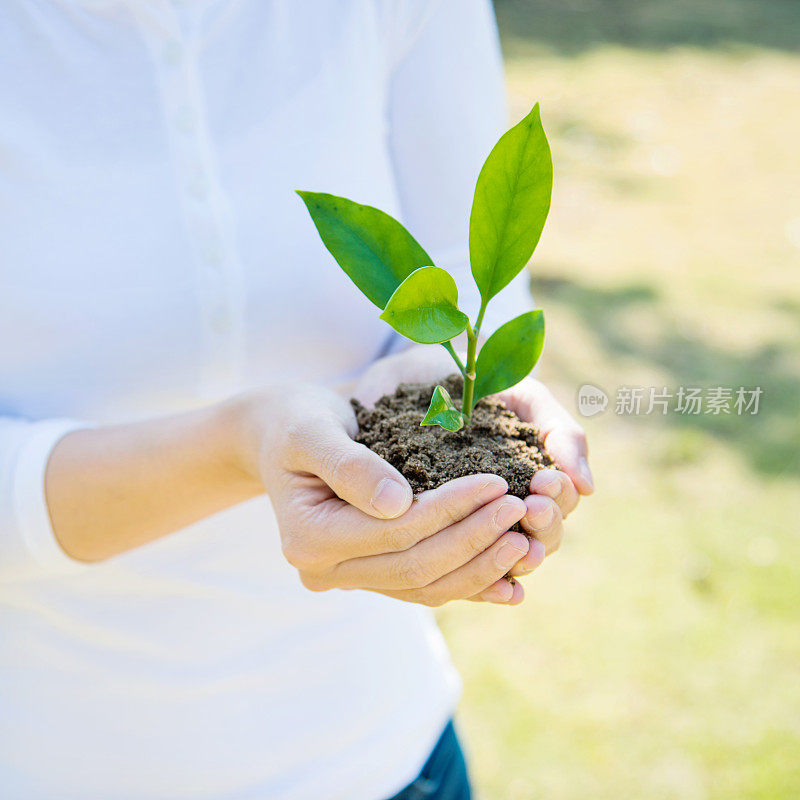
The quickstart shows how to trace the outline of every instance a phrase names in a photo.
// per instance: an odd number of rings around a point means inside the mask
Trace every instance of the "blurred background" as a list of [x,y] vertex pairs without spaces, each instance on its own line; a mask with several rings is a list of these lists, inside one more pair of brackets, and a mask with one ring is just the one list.
[[[556,162],[553,210],[531,266],[532,289],[547,318],[548,339],[539,374],[575,414],[577,389],[588,382],[609,395],[607,411],[582,420],[589,434],[598,492],[571,516],[561,552],[526,581],[527,601],[519,609],[449,606],[438,615],[466,684],[460,718],[482,800],[596,800],[628,798],[699,800],[780,800],[800,797],[800,165],[800,1],[779,0],[496,0],[514,122],[539,99]],[[681,387],[763,388],[758,414],[680,414],[645,414],[616,414],[615,401],[620,387]]]

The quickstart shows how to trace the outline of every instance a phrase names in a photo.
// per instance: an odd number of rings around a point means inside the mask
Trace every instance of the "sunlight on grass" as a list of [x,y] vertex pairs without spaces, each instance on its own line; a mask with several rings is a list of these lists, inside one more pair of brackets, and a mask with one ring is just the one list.
[[[461,721],[483,800],[663,798],[710,800],[779,799],[800,796],[800,406],[800,149],[796,144],[800,123],[800,56],[790,43],[800,41],[800,9],[796,4],[731,1],[717,19],[712,12],[723,4],[585,3],[555,4],[499,3],[514,117],[540,99],[557,171],[553,211],[531,269],[533,290],[547,317],[549,334],[540,374],[572,410],[578,386],[593,382],[612,396],[609,411],[586,421],[599,490],[572,517],[562,551],[526,581],[528,600],[518,610],[462,605],[444,609],[439,617],[466,685]],[[757,416],[617,416],[612,405],[618,386],[763,386],[762,408]],[[585,10],[605,14],[602,27],[575,26]],[[681,35],[681,14],[707,27]],[[773,28],[752,20],[773,10]]]

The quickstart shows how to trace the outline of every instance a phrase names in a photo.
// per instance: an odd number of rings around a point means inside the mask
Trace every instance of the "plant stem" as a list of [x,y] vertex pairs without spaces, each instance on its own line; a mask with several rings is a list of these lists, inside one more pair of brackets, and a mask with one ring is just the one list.
[[455,362],[462,376],[466,374],[465,367],[455,350],[453,346],[451,340],[443,343],[444,347],[451,356]]
[[462,414],[466,424],[469,424],[473,405],[474,387],[476,376],[476,365],[478,338],[488,302],[482,298],[481,304],[474,328],[468,323],[467,330],[468,345],[466,367],[462,372],[464,379],[464,386],[462,396]]
[[485,313],[488,303],[488,301],[482,299],[481,305],[479,311],[474,328],[474,333],[477,339],[479,335]]
[[464,384],[462,396],[462,414],[465,420],[465,424],[469,424],[472,410],[475,379],[475,373],[478,336],[469,323],[467,329],[468,346],[467,353],[466,368],[464,372]]

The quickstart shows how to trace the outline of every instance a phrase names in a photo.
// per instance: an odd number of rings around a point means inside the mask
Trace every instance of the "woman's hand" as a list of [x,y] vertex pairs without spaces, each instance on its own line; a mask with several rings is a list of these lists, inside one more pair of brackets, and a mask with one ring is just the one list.
[[531,377],[498,395],[523,421],[533,423],[540,431],[546,449],[560,469],[543,469],[534,474],[530,486],[531,494],[525,500],[527,512],[520,525],[534,538],[529,552],[512,571],[512,575],[519,576],[529,574],[544,557],[556,551],[560,545],[563,534],[563,521],[576,507],[581,495],[590,495],[594,490],[593,478],[587,461],[588,449],[584,431],[541,382]]
[[510,584],[503,576],[529,552],[529,541],[523,534],[507,531],[527,514],[525,502],[507,495],[506,481],[491,475],[476,475],[454,480],[415,499],[407,482],[391,465],[352,438],[358,428],[350,404],[337,394],[315,387],[292,387],[283,392],[270,392],[247,397],[242,441],[252,443],[244,452],[245,468],[260,477],[270,495],[279,524],[283,551],[306,587],[317,592],[333,588],[372,590],[408,601],[437,606],[454,599],[469,598],[512,604],[522,601],[522,587]]
[[[563,521],[576,507],[581,495],[591,494],[594,489],[592,476],[587,459],[587,444],[584,431],[541,382],[528,378],[498,395],[522,420],[536,425],[543,437],[546,449],[561,469],[543,469],[533,476],[530,487],[531,494],[525,499],[526,513],[520,524],[533,538],[528,553],[510,572],[515,576],[529,575],[546,557],[557,550],[563,537]],[[397,384],[403,382],[433,382],[454,371],[454,366],[443,349],[430,347],[414,347],[376,362],[364,375],[356,388],[356,396],[367,405],[371,405],[384,394],[393,392]]]
[[[585,444],[580,431],[536,382],[513,388],[508,398],[521,415],[539,424],[547,435],[547,444],[565,472],[538,473],[526,502],[506,494],[506,482],[494,475],[477,475],[458,479],[412,500],[411,488],[394,468],[363,445],[353,442],[357,422],[347,400],[332,392],[308,386],[248,394],[216,406],[167,417],[67,434],[53,449],[46,468],[45,493],[53,531],[62,549],[76,560],[99,561],[127,551],[261,493],[266,487],[276,508],[284,551],[309,589],[362,588],[433,606],[460,597],[512,604],[522,601],[522,588],[503,579],[511,568],[520,574],[536,567],[560,542],[562,518],[590,488],[584,462]],[[398,380],[427,379],[425,358],[387,359],[368,372],[385,383],[379,394],[393,390]],[[533,541],[509,529],[522,519],[526,529],[536,537]],[[409,365],[423,366],[411,376]],[[441,362],[431,377],[442,375]]]

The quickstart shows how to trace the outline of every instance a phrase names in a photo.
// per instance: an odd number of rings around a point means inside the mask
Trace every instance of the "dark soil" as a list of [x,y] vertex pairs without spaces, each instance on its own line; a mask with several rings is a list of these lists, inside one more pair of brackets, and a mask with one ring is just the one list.
[[[553,465],[552,459],[545,451],[535,427],[522,421],[499,400],[486,398],[479,401],[474,408],[470,425],[455,433],[447,431],[438,426],[420,426],[436,384],[401,384],[394,394],[382,397],[372,409],[366,409],[356,400],[352,400],[360,430],[357,439],[389,462],[405,476],[415,493],[435,488],[454,478],[480,473],[489,473],[501,476],[509,483],[509,493],[524,499],[528,495],[531,477],[537,470]],[[441,382],[459,406],[463,379],[458,375],[452,375]]]

